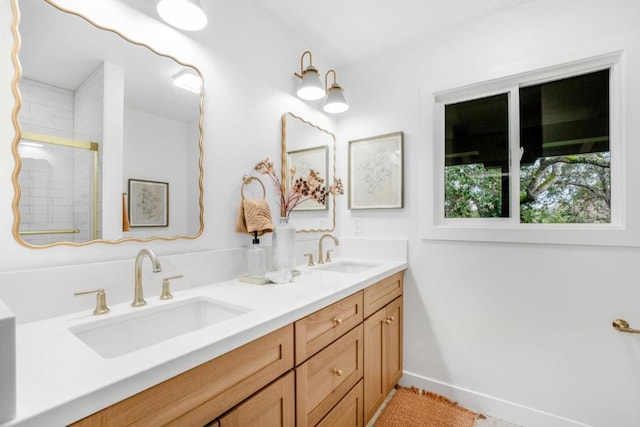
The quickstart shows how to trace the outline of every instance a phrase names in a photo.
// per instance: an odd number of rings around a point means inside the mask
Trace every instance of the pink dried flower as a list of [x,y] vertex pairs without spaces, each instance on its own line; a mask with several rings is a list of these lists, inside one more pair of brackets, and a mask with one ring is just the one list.
[[316,170],[310,170],[306,177],[296,177],[296,169],[292,167],[289,171],[289,181],[288,190],[280,181],[275,172],[272,161],[268,158],[255,165],[255,170],[263,174],[268,175],[277,192],[280,196],[280,212],[281,216],[287,216],[301,203],[307,200],[313,200],[325,206],[328,194],[338,194],[340,195],[344,193],[341,180],[334,177],[334,184],[327,190],[324,179]]

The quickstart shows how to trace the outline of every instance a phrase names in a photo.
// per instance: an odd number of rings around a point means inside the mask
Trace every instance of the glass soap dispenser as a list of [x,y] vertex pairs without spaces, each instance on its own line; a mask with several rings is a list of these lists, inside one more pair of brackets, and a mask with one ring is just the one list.
[[260,241],[257,237],[257,232],[254,232],[254,237],[252,241],[252,246],[248,250],[247,254],[248,266],[248,276],[252,278],[263,278],[266,272],[266,253],[264,249],[259,246]]

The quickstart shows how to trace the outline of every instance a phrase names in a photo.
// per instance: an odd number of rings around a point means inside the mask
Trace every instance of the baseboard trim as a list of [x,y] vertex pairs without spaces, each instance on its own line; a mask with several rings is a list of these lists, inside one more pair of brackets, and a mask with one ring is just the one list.
[[400,385],[405,386],[413,386],[441,394],[465,407],[475,411],[525,427],[592,427],[586,424],[515,403],[432,379],[420,376],[404,370]]

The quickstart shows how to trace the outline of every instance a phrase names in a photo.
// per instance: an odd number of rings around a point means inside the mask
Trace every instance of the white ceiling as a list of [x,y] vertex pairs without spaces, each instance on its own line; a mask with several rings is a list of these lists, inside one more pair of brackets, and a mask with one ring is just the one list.
[[[426,38],[443,29],[461,24],[511,8],[531,0],[326,0],[319,1],[298,0],[253,0],[271,13],[276,19],[306,40],[314,51],[331,61],[333,67],[348,65],[389,50]],[[223,1],[221,0],[202,0],[203,5],[209,1]],[[216,17],[210,18],[214,26]]]
[[171,59],[154,54],[148,49],[128,42],[111,32],[99,30],[84,20],[74,15],[61,12],[44,1],[22,1],[20,5],[21,20],[19,27],[21,42],[19,57],[24,77],[72,91],[105,61],[124,68],[125,104],[129,107],[186,122],[196,119],[199,115],[199,96],[174,86],[171,77],[185,68]]
[[[298,35],[309,45],[309,49],[331,62],[333,67],[345,66],[378,54],[428,37],[441,30],[487,16],[533,0],[321,0],[250,0],[261,6],[283,25]],[[120,0],[155,19],[160,19],[155,9],[158,0]],[[209,25],[216,25],[216,19],[225,19],[225,16],[214,16],[212,2],[233,1],[238,0],[200,0],[204,10],[208,13]]]
[[[260,6],[284,26],[300,36],[309,49],[329,62],[335,69],[428,37],[441,30],[492,14],[532,0],[326,0],[320,1],[298,0],[245,0]],[[111,42],[94,40],[97,31],[77,17],[73,23],[82,28],[77,31],[89,30],[89,34],[80,36],[66,23],[61,23],[63,30],[58,32],[64,40],[57,39],[54,35],[55,20],[42,9],[53,9],[44,2],[21,2],[24,13],[20,29],[23,34],[23,47],[21,54],[25,76],[40,79],[39,70],[48,72],[46,77],[58,76],[49,83],[71,89],[103,60],[119,63],[125,61],[125,53],[118,48],[107,48]],[[192,94],[177,93],[167,77],[161,82],[161,74],[168,76],[175,72],[177,64],[167,60],[154,67],[159,79],[152,84],[168,84],[167,90],[146,91],[144,87],[152,82],[141,63],[140,47],[136,46],[132,52],[126,53],[127,69],[127,92],[131,105],[152,104],[157,109],[167,105],[179,106],[178,111],[191,113],[194,103]],[[119,0],[157,20],[161,20],[156,11],[157,0]],[[215,15],[225,7],[215,7],[217,2],[235,0],[200,0],[209,17],[209,26],[226,17]],[[173,93],[185,101],[167,103],[154,97],[166,93]],[[157,110],[158,114],[175,117],[175,113]],[[206,36],[207,28],[197,35]],[[101,52],[102,57],[96,57],[96,52]],[[53,48],[65,46],[62,51]],[[44,69],[37,65],[46,64]],[[43,76],[41,81],[49,81]],[[28,13],[32,8],[38,10]],[[95,49],[97,43],[101,48]]]

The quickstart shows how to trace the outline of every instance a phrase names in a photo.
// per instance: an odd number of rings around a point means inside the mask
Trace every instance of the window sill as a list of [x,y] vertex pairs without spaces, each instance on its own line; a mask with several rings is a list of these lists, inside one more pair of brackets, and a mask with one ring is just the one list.
[[437,240],[479,242],[574,245],[633,247],[640,246],[640,235],[620,226],[607,224],[539,224],[499,225],[476,225],[467,226],[455,225],[439,225],[427,226],[422,235],[422,240]]

